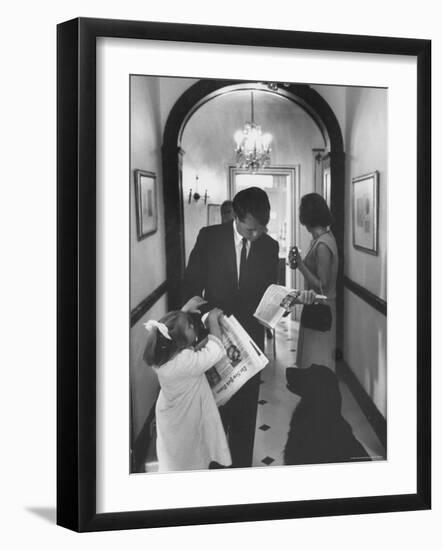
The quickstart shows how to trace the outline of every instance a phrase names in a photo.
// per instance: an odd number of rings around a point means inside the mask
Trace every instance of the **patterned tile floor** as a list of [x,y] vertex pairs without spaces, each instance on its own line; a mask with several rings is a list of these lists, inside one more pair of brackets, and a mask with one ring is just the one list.
[[[262,383],[260,387],[260,398],[258,406],[253,462],[253,466],[279,466],[283,464],[283,450],[287,437],[292,412],[299,401],[299,397],[288,391],[286,387],[285,374],[286,367],[295,366],[297,336],[299,324],[291,319],[283,319],[276,328],[275,342],[268,338],[266,345],[266,352],[270,362],[261,373]],[[340,389],[342,397],[342,414],[351,425],[355,435],[363,445],[371,456],[385,456],[383,447],[350,391],[344,383],[340,382]],[[272,356],[276,349],[276,357]]]

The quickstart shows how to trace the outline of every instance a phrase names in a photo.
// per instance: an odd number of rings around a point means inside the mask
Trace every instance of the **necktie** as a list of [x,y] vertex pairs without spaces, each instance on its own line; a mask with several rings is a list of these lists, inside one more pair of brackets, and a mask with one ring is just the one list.
[[244,286],[245,282],[246,271],[247,253],[247,239],[243,237],[242,242],[242,246],[240,259],[239,280],[239,287],[240,289]]

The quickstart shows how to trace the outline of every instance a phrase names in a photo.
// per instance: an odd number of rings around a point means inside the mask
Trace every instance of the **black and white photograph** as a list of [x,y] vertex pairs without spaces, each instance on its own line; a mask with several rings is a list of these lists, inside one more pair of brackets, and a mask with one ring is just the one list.
[[[340,463],[360,463],[360,477],[377,462],[388,460],[387,264],[389,88],[288,82],[213,79],[133,74],[129,77],[130,119],[130,175],[127,182],[130,204],[130,474],[154,474],[225,469],[226,480],[230,470],[238,468],[283,468]],[[140,198],[133,183],[145,173],[156,173],[157,231],[147,239],[140,239]]]

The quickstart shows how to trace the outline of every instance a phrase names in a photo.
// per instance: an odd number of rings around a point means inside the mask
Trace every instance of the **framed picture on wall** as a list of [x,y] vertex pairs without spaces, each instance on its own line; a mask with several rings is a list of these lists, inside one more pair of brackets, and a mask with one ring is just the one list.
[[379,210],[378,199],[379,173],[376,170],[375,172],[352,179],[352,218],[353,246],[358,249],[371,254],[378,255],[378,214]]
[[[421,40],[177,24],[80,18],[58,25],[58,250],[57,523],[77,532],[428,509],[431,505],[430,339],[430,141],[430,41]],[[349,280],[353,249],[351,211],[355,221],[354,244],[374,254],[377,249],[377,173],[352,181],[345,175],[354,160],[345,150],[344,134],[353,121],[338,118],[357,109],[365,133],[359,144],[363,150],[377,100],[388,107],[388,128],[383,128],[390,172],[401,182],[402,200],[388,206],[389,221],[407,218],[408,230],[417,237],[409,271],[418,274],[414,283],[405,282],[410,304],[417,304],[408,321],[408,347],[404,350],[401,324],[404,290],[400,284],[403,265],[393,261],[388,264],[388,274],[396,283],[388,286],[389,361],[402,366],[388,371],[388,402],[377,420],[384,427],[388,411],[388,454],[355,463],[308,462],[272,467],[283,454],[282,447],[271,456],[262,455],[253,467],[156,472],[145,470],[132,475],[128,441],[152,438],[155,424],[149,414],[139,418],[136,434],[131,434],[132,387],[143,390],[143,376],[131,378],[131,357],[142,363],[146,344],[145,320],[152,320],[166,342],[168,333],[159,321],[167,312],[182,307],[182,282],[186,265],[185,176],[201,169],[201,156],[181,145],[184,138],[193,146],[210,143],[215,128],[215,159],[222,145],[233,155],[233,130],[244,128],[244,115],[233,117],[230,101],[242,93],[244,108],[237,107],[248,118],[251,90],[256,96],[254,116],[266,131],[276,132],[280,124],[272,124],[270,103],[281,100],[284,109],[301,109],[313,141],[303,145],[307,160],[291,174],[276,173],[268,187],[280,212],[296,211],[293,180],[303,196],[311,167],[311,149],[323,144],[331,162],[323,190],[332,212],[337,248],[347,254],[337,273],[337,310],[341,320],[350,305],[358,320],[361,304],[386,327],[386,302]],[[133,274],[160,283],[131,310],[130,292]],[[220,166],[204,166],[210,186],[217,177],[224,183],[223,191],[209,189],[214,201],[227,196],[226,169],[234,158]],[[138,240],[158,231],[156,237],[136,247],[130,240],[130,187],[134,184]],[[186,209],[195,225],[214,222],[219,205],[211,204],[208,208]],[[406,246],[400,223],[391,223],[388,239],[397,251]],[[271,217],[275,235],[291,244],[292,233],[278,227],[282,214]],[[273,427],[258,420],[254,425],[258,434],[285,432],[277,422]],[[365,357],[377,360],[386,379],[386,363],[379,362],[367,339],[362,340]],[[225,102],[213,125],[206,117],[215,101]],[[287,393],[287,423],[300,397]],[[363,387],[365,372],[351,371],[353,388]],[[203,112],[203,131],[189,136],[199,111]],[[367,384],[376,398],[382,389],[378,377]],[[162,175],[131,168],[143,165],[143,158]],[[227,262],[236,258],[221,246],[217,250]],[[293,132],[288,132],[278,153],[293,140]],[[270,402],[264,398],[257,402],[258,415]],[[403,126],[403,111],[417,123]],[[258,274],[270,267],[263,261],[255,267]],[[355,207],[350,199],[352,189],[357,189]],[[136,264],[136,254],[144,254],[142,266]],[[201,242],[215,228],[203,229]],[[146,246],[152,243],[146,268]],[[403,430],[404,419],[415,430]],[[299,238],[310,238],[302,227]],[[227,275],[236,283],[234,268]],[[349,97],[352,109],[343,109]],[[140,390],[137,403],[145,398]]]
[[156,232],[158,227],[158,213],[157,200],[156,175],[152,172],[141,170],[135,170],[135,198],[136,206],[137,236],[139,241]]

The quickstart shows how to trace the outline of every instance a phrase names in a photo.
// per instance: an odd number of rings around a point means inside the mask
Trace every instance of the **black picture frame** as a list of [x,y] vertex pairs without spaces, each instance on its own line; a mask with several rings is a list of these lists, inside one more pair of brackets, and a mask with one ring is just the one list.
[[142,170],[134,170],[135,194],[135,201],[137,232],[137,239],[141,240],[156,232],[158,227],[158,218],[157,189],[156,176],[154,172]]
[[[58,250],[57,269],[58,284],[57,293],[58,328],[57,333],[57,524],[78,531],[92,531],[280,519],[429,509],[431,505],[431,379],[430,375],[431,349],[431,296],[430,292],[431,238],[431,173],[431,42],[427,40],[196,25],[80,18],[62,23],[57,27],[57,139],[57,178],[58,184],[57,207]],[[96,221],[96,41],[97,37],[108,37],[254,46],[414,56],[417,61],[417,235],[417,450],[417,493],[366,497],[216,506],[193,508],[106,513],[96,513],[96,326],[97,322],[96,303]],[[166,195],[165,202],[177,199]]]

